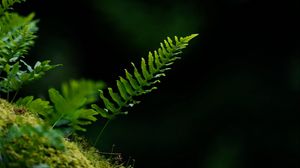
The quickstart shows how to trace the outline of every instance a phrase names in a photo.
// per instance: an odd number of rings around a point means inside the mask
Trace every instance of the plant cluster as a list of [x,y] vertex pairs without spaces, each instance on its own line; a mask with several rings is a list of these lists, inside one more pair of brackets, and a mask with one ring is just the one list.
[[[121,164],[113,164],[103,158],[95,148],[84,146],[79,142],[70,140],[76,138],[76,131],[86,131],[84,126],[92,123],[101,117],[110,120],[121,114],[127,114],[127,109],[140,102],[136,99],[141,95],[146,94],[156,89],[161,77],[165,76],[165,73],[176,60],[180,59],[179,55],[188,44],[188,42],[196,36],[195,34],[185,37],[168,38],[161,44],[159,49],[149,53],[147,59],[142,57],[140,67],[132,63],[133,71],[125,69],[125,75],[117,80],[115,88],[109,87],[107,89],[104,83],[100,81],[84,80],[72,80],[63,84],[60,90],[50,88],[48,92],[49,96],[49,101],[31,96],[20,98],[12,104],[8,103],[9,97],[9,93],[17,93],[23,85],[40,78],[48,71],[58,66],[50,64],[49,60],[36,62],[34,66],[29,65],[25,59],[31,46],[33,46],[37,30],[37,20],[34,20],[34,13],[27,16],[21,16],[17,13],[11,12],[11,5],[22,2],[26,0],[2,0],[0,6],[0,102],[0,167],[32,167],[36,168],[59,167],[125,167]],[[1,99],[6,96],[6,100]],[[11,101],[15,101],[13,97]]]

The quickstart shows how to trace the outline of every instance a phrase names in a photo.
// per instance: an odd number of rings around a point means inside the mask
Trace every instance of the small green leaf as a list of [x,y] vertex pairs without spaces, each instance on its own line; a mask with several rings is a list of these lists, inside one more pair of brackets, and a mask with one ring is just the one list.
[[118,113],[119,111],[118,110],[112,102],[110,102],[110,100],[105,97],[102,90],[98,90],[100,91],[100,97],[103,101],[105,105],[105,107],[109,110],[114,113]]
[[153,56],[151,52],[149,52],[148,57],[148,64],[150,72],[153,76],[154,72],[155,74],[157,70],[156,69],[154,66],[154,60]]
[[27,107],[31,104],[29,103],[32,103],[34,97],[32,96],[26,96],[28,97],[20,98],[18,99],[15,104],[18,106],[23,106]]
[[39,98],[33,101],[27,106],[31,112],[38,114],[42,116],[46,117],[52,113],[53,112],[53,108],[50,104],[49,106],[49,102],[41,99]]
[[69,111],[69,108],[67,107],[67,103],[65,99],[56,89],[52,88],[50,89],[48,90],[50,91],[48,91],[51,102],[55,103],[54,104],[54,106],[57,111],[62,111],[60,112],[67,111],[65,112]]
[[183,38],[183,40],[186,44],[187,43],[194,38],[200,34],[193,34],[191,35]]
[[40,115],[46,118],[52,113],[53,109],[53,107],[49,105],[49,102],[41,99],[40,98],[36,99],[35,100],[33,96],[28,96],[24,98],[19,98],[16,103],[17,106],[23,106],[29,109],[30,112]]
[[80,113],[79,111],[80,116],[80,120],[84,120],[88,122],[90,125],[91,121],[93,121],[93,122],[97,120],[98,119],[94,116],[98,114],[97,112],[92,109],[80,109]]
[[177,36],[173,37],[175,38],[176,47],[179,46],[180,46],[180,41],[179,41]]
[[[165,48],[164,44],[162,43],[160,43],[161,48],[158,49],[161,50],[161,54],[160,57],[165,58],[163,57],[167,57],[163,60],[161,61],[166,62],[164,60],[167,60],[168,56],[169,58],[170,53],[168,53],[168,52]],[[160,51],[159,52],[160,54]]]
[[137,82],[127,70],[125,68],[126,77],[129,81],[132,87],[136,90],[140,90],[141,89]]
[[108,89],[109,93],[113,100],[117,103],[119,107],[122,107],[123,106],[125,102],[124,103],[118,93],[114,93],[112,88],[109,87]]
[[130,99],[128,95],[127,96],[127,92],[121,81],[117,80],[117,86],[119,91],[122,98],[126,101]]
[[144,58],[142,58],[141,65],[142,72],[145,79],[147,80],[151,79],[152,76],[150,75],[147,69],[147,67],[146,62]]
[[174,49],[176,47],[173,43],[173,40],[169,37],[167,37],[168,42],[171,48]]
[[126,92],[130,94],[129,95],[133,96],[136,95],[136,94],[129,82],[120,76],[120,80],[125,88]]
[[103,117],[109,119],[113,118],[111,117],[113,116],[109,115],[107,111],[101,108],[95,104],[92,104],[91,107]]
[[[164,40],[164,43],[168,52],[167,58],[168,57],[172,56],[170,55],[172,54],[169,54],[173,52],[173,50],[170,45],[168,41],[166,40]],[[168,39],[170,39],[169,36]],[[172,40],[171,41],[172,43]]]
[[[158,70],[159,69],[162,67],[162,63],[160,62],[160,58],[157,52],[156,51],[154,52],[155,58],[155,64]],[[159,51],[160,51],[160,50],[159,49]]]
[[138,82],[141,86],[146,86],[147,84],[147,82],[143,79],[141,75],[138,71],[133,62],[132,65],[134,68],[134,75]]

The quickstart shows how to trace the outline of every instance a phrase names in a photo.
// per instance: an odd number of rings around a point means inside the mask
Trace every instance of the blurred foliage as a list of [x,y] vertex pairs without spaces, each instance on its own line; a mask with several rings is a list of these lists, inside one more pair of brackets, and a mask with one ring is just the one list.
[[48,90],[50,101],[43,100],[40,98],[36,99],[32,96],[28,96],[24,98],[20,98],[16,103],[18,106],[25,107],[37,115],[44,119],[47,124],[53,128],[56,128],[60,130],[64,133],[66,137],[70,135],[76,131],[87,131],[83,126],[88,125],[97,120],[95,116],[99,114],[99,113],[92,109],[88,107],[91,103],[95,103],[97,99],[98,90],[104,88],[105,84],[100,81],[85,80],[72,80],[67,83],[63,83],[61,91],[52,88]]
[[0,91],[9,94],[9,92],[18,91],[23,85],[32,81],[40,78],[48,71],[56,67],[58,65],[50,65],[50,61],[37,61],[33,67],[26,63],[24,59],[28,54],[28,50],[33,46],[36,33],[38,29],[36,25],[38,20],[33,20],[34,15],[33,13],[25,17],[22,16],[16,13],[11,13],[6,11],[12,4],[22,1],[5,0],[0,7],[0,39],[1,37],[0,46]]

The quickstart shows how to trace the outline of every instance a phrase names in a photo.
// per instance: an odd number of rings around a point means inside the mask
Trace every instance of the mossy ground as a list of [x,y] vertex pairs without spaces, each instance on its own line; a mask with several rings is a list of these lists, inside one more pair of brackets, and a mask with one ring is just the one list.
[[[121,165],[116,165],[111,163],[106,159],[100,155],[96,149],[91,147],[87,147],[79,142],[72,142],[66,139],[62,139],[62,142],[65,146],[64,150],[57,149],[51,146],[47,146],[44,142],[46,140],[38,136],[22,136],[22,137],[4,144],[0,142],[0,167],[32,167],[40,165],[47,165],[52,168],[57,168],[55,167],[64,168],[126,168]],[[7,102],[6,100],[0,99],[0,141],[5,137],[7,132],[10,127],[14,125],[21,126],[26,126],[26,125],[34,127],[36,125],[42,125],[44,124],[43,120],[33,114],[29,111],[24,108],[15,106]],[[7,159],[4,165],[3,155],[5,155]]]

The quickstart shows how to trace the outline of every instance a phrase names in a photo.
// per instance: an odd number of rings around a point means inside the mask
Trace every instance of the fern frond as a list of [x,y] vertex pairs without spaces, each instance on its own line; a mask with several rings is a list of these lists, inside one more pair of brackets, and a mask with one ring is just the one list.
[[54,106],[54,111],[50,117],[45,119],[47,121],[54,127],[59,128],[64,130],[65,134],[69,134],[77,130],[84,131],[86,130],[82,127],[84,125],[91,124],[92,121],[96,121],[98,119],[97,118],[93,116],[98,114],[97,112],[91,109],[87,109],[84,107],[84,103],[85,105],[87,99],[84,97],[79,97],[76,99],[68,99],[62,96],[58,91],[54,89],[50,89],[49,92],[50,99]]
[[0,55],[1,59],[0,64],[4,64],[12,62],[15,62],[21,58],[19,57],[24,57],[28,52],[29,48],[33,46],[34,42],[34,40],[36,37],[35,33],[36,33],[38,29],[36,23],[38,22],[35,20],[33,20],[34,14],[31,14],[26,17],[21,16],[15,13],[5,13],[5,15],[0,18],[0,39],[1,37],[0,46]]
[[53,113],[53,106],[51,106],[49,101],[44,100],[40,98],[36,99],[35,100],[33,96],[26,96],[28,97],[20,98],[18,99],[15,104],[18,106],[24,107],[28,109],[28,110],[36,115],[42,116],[43,118],[47,118],[49,116]]
[[33,96],[28,96],[24,98],[20,98],[16,103],[16,105],[25,107],[30,111],[42,117],[47,124],[53,127],[61,130],[67,135],[75,131],[85,131],[84,125],[88,125],[97,120],[98,119],[94,116],[99,114],[96,111],[87,107],[88,104],[94,103],[97,99],[97,91],[104,88],[105,84],[101,81],[83,80],[72,80],[66,83],[62,83],[62,91],[61,93],[55,89],[49,89],[50,102],[39,98],[35,100]]
[[22,85],[32,81],[38,79],[45,74],[45,72],[50,70],[60,65],[50,65],[50,61],[37,62],[33,68],[29,65],[23,60],[24,56],[28,53],[29,48],[33,46],[36,36],[35,34],[38,29],[36,25],[37,21],[33,20],[34,14],[31,14],[25,17],[19,15],[15,13],[5,13],[0,19],[0,76],[0,91],[8,93],[8,92],[15,91],[20,89]]
[[54,111],[48,116],[46,116],[45,121],[50,122],[48,123],[54,127],[66,129],[63,131],[68,134],[78,130],[81,131],[85,131],[84,125],[88,125],[97,120],[98,119],[94,116],[99,114],[96,111],[87,107],[87,105],[95,102],[97,98],[97,90],[102,89],[105,87],[104,83],[100,81],[96,82],[91,80],[71,80],[71,81],[62,85],[62,94],[58,91],[54,89],[49,89],[49,96],[52,103],[54,107]]
[[[83,107],[86,102],[86,98],[84,97],[79,97],[76,99],[71,100],[67,99],[61,95],[58,91],[54,89],[50,89],[49,92],[49,96],[52,103],[53,101],[54,108],[54,112],[51,117],[47,119],[53,127],[65,129],[62,127],[66,127],[65,131],[64,129],[65,134],[69,134],[76,130],[86,131],[85,130],[85,129],[80,126],[84,125],[89,124],[93,121],[96,121],[96,118],[93,116],[98,114],[98,113],[92,110],[93,111],[85,111],[88,109],[83,108]],[[80,114],[84,113],[87,115],[82,115]],[[82,122],[79,121],[82,120]]]
[[0,16],[7,10],[16,3],[19,3],[27,1],[25,0],[2,0],[2,3],[0,5]]
[[135,98],[141,95],[146,94],[156,89],[157,89],[156,84],[160,82],[159,78],[165,76],[165,71],[170,70],[170,66],[177,60],[180,59],[179,54],[181,54],[183,49],[187,46],[189,41],[199,34],[193,34],[186,37],[182,37],[178,38],[176,35],[173,40],[169,37],[162,43],[160,43],[160,48],[152,52],[149,52],[147,61],[145,58],[141,58],[141,67],[137,69],[136,64],[132,63],[133,71],[131,74],[126,68],[125,71],[125,77],[120,76],[116,83],[117,87],[115,92],[111,87],[108,88],[108,92],[109,96],[105,95],[104,91],[100,90],[100,97],[102,100],[105,108],[100,108],[98,105],[94,104],[91,106],[97,111],[105,118],[112,118],[120,114],[127,114],[127,111],[124,111],[124,108],[133,106],[140,102],[135,100]]

